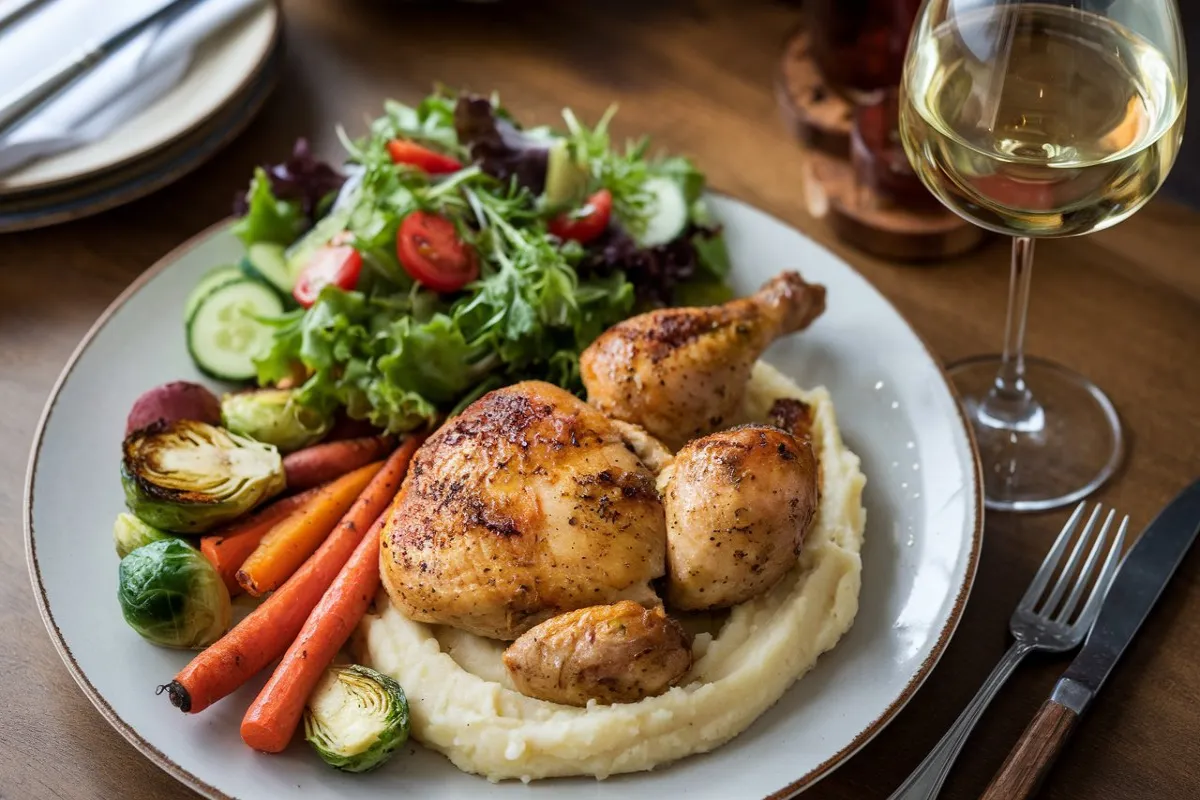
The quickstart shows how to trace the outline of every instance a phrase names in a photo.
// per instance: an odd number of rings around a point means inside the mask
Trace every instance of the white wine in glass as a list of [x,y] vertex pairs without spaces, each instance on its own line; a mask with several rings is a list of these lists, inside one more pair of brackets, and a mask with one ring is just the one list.
[[1064,0],[1060,2],[1024,2],[1020,0],[927,0],[914,26],[903,77],[900,124],[905,150],[922,180],[944,205],[973,223],[1014,237],[1012,275],[1004,350],[1000,356],[975,357],[949,368],[974,424],[984,464],[988,507],[1007,510],[1041,510],[1073,502],[1097,488],[1118,466],[1123,446],[1119,420],[1106,394],[1085,378],[1053,363],[1024,357],[1023,346],[1035,238],[1084,234],[1116,224],[1144,205],[1163,183],[1175,159],[1183,131],[1186,103],[1186,64],[1177,11],[1173,0]]

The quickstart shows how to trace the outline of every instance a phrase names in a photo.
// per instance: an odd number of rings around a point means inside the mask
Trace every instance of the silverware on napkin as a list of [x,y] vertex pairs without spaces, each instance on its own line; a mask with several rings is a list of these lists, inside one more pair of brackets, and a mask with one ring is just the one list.
[[86,43],[62,61],[15,90],[9,96],[0,98],[0,134],[5,133],[108,56],[115,52],[148,28],[172,18],[202,0],[172,0],[166,5],[128,25],[101,41]]
[[[1094,533],[1103,508],[1097,504],[1064,564],[1062,560],[1087,504],[1081,503],[1067,522],[1018,605],[1010,621],[1014,643],[963,712],[931,752],[889,800],[928,800],[936,797],[958,754],[982,713],[1000,688],[1025,657],[1033,651],[1066,652],[1079,646],[1098,615],[1107,590],[1116,572],[1129,517],[1123,518],[1111,543],[1105,546],[1116,512],[1109,511],[1099,532]],[[1103,555],[1103,563],[1092,589],[1077,617],[1075,613],[1092,574]],[[1057,570],[1060,574],[1047,596],[1046,589]],[[1086,545],[1095,538],[1090,550]]]
[[1174,498],[1143,532],[1122,562],[1085,645],[1056,685],[1051,695],[1027,728],[980,800],[1023,800],[1035,793],[1081,715],[1101,688],[1117,662],[1149,614],[1167,584],[1200,532],[1200,479]]

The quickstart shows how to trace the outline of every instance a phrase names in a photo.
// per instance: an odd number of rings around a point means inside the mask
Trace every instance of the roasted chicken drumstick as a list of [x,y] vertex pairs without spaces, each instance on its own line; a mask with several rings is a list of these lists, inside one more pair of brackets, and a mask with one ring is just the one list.
[[637,316],[611,327],[581,354],[580,365],[589,403],[611,417],[639,425],[674,450],[689,440],[733,423],[755,360],[776,338],[805,328],[825,310],[825,287],[806,283],[797,272],[785,272],[768,281],[757,294],[712,307],[663,309]]

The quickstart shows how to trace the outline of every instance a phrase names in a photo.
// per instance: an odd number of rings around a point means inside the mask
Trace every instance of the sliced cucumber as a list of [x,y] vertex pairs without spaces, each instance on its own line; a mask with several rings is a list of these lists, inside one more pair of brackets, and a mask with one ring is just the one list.
[[184,316],[185,323],[191,318],[196,309],[207,295],[217,288],[231,282],[244,279],[242,271],[237,266],[227,265],[213,268],[202,277],[188,296],[185,302]]
[[256,377],[254,359],[267,351],[272,341],[274,329],[255,318],[277,316],[283,312],[283,304],[277,293],[259,281],[244,278],[217,288],[202,299],[187,324],[187,339],[189,352],[199,368],[208,375],[221,380],[242,381]]
[[644,231],[638,240],[643,247],[652,247],[668,243],[682,234],[688,223],[688,205],[681,187],[674,179],[659,176],[650,178],[643,184],[643,188],[652,196],[651,212]]
[[[316,250],[325,245],[337,234],[345,229],[352,209],[344,208],[333,211],[322,219],[307,233],[289,247],[285,252],[285,259],[291,282],[307,264]],[[289,286],[288,293],[292,291]]]
[[284,248],[276,243],[258,242],[249,247],[240,267],[247,277],[262,281],[273,287],[286,297],[290,297],[294,284],[293,277],[289,270],[284,254]]

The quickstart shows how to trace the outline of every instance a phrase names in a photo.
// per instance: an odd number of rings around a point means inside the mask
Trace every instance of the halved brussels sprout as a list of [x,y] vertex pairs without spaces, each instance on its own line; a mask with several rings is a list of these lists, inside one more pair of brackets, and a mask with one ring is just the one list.
[[155,424],[132,433],[124,442],[121,476],[128,508],[141,520],[155,527],[178,533],[200,533],[239,516],[286,487],[281,455],[276,448],[201,422],[181,420],[176,422]]
[[170,538],[172,535],[147,524],[129,512],[121,512],[114,523],[113,536],[118,557],[123,558],[134,550],[158,540]]
[[264,389],[255,391],[226,395],[221,402],[222,423],[231,431],[276,446],[283,452],[291,452],[315,443],[327,433],[332,425],[332,418],[295,401],[295,389]]
[[200,551],[178,538],[172,537],[141,546],[125,556],[120,563],[118,595],[125,621],[143,637],[154,644],[175,648],[199,649],[212,644],[230,628],[231,606],[228,590],[216,570]]
[[309,698],[305,710],[305,737],[324,761],[337,769],[349,772],[366,772],[379,766],[387,760],[393,751],[407,740],[409,732],[409,710],[403,690],[395,680],[372,669],[359,665],[330,667]]

